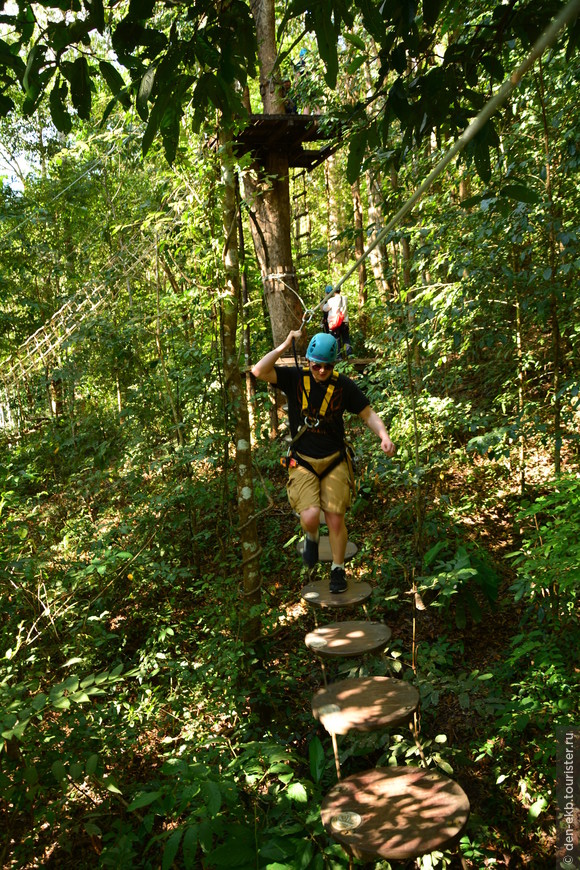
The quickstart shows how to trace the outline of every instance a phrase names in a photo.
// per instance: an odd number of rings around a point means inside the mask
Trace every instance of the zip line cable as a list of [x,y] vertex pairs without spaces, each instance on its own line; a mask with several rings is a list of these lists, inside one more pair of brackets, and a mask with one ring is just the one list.
[[453,159],[476,135],[517,86],[525,74],[546,49],[552,46],[561,30],[567,25],[572,23],[580,12],[580,0],[569,0],[569,2],[553,20],[536,42],[526,58],[503,83],[496,95],[492,97],[422,183],[377,235],[373,241],[334,286],[330,285],[330,290],[315,307],[304,311],[302,326],[310,322],[315,314],[350,277],[380,243],[409,212]]

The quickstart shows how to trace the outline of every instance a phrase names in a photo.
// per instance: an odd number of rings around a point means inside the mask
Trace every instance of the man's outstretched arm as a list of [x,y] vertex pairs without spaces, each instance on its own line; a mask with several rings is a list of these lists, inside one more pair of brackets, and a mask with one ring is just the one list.
[[396,448],[390,437],[386,428],[382,420],[376,412],[368,405],[360,412],[359,416],[365,423],[370,430],[380,438],[381,444],[381,448],[386,455],[391,457],[395,454]]
[[297,340],[301,338],[302,334],[302,330],[292,330],[282,344],[267,354],[252,367],[252,373],[256,378],[273,384],[277,384],[277,376],[274,367],[281,356],[291,347],[293,339]]

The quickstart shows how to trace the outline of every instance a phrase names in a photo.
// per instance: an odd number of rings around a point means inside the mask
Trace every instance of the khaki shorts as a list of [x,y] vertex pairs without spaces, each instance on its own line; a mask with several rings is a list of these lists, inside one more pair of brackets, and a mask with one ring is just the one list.
[[[299,513],[310,507],[318,507],[328,512],[339,514],[345,514],[351,502],[352,487],[350,471],[347,462],[343,461],[334,468],[321,480],[307,469],[300,465],[290,468],[287,489],[288,496],[291,507]],[[318,459],[305,456],[303,457],[319,474],[326,469],[339,454],[338,452],[330,456]]]

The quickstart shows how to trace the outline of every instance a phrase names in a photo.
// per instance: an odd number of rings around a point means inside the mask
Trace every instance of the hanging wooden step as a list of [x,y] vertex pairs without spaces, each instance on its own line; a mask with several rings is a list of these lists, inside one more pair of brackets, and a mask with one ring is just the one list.
[[[329,538],[330,537],[321,535],[319,541],[319,562],[333,562]],[[358,552],[358,547],[352,542],[348,540],[345,555],[345,561],[352,559],[354,555]],[[297,550],[300,555],[302,554],[304,547],[304,540],[302,539],[297,542]]]
[[326,578],[309,584],[301,590],[301,598],[307,603],[315,607],[326,608],[348,608],[362,604],[368,600],[372,593],[372,586],[366,582],[350,583],[346,592],[337,594],[330,592],[330,580]]
[[355,657],[382,651],[386,647],[391,636],[391,631],[384,623],[365,621],[345,621],[319,627],[305,636],[305,643],[308,648],[317,655],[324,658],[342,658]]
[[349,777],[339,782],[323,800],[321,810],[324,827],[345,849],[349,854],[363,861],[412,859],[434,851],[452,846],[464,829],[470,813],[469,799],[459,785],[441,773],[417,767],[375,768]]
[[363,678],[351,678],[335,682],[319,690],[311,701],[313,714],[330,734],[344,735],[350,731],[366,732],[408,723],[419,705],[419,694],[416,688],[403,680],[381,676]]

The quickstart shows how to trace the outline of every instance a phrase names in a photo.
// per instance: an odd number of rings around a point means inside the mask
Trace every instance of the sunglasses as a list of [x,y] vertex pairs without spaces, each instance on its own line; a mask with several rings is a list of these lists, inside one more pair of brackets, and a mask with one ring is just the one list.
[[311,366],[313,370],[318,371],[324,371],[326,370],[331,371],[335,368],[333,364],[327,364],[321,363],[311,362]]

